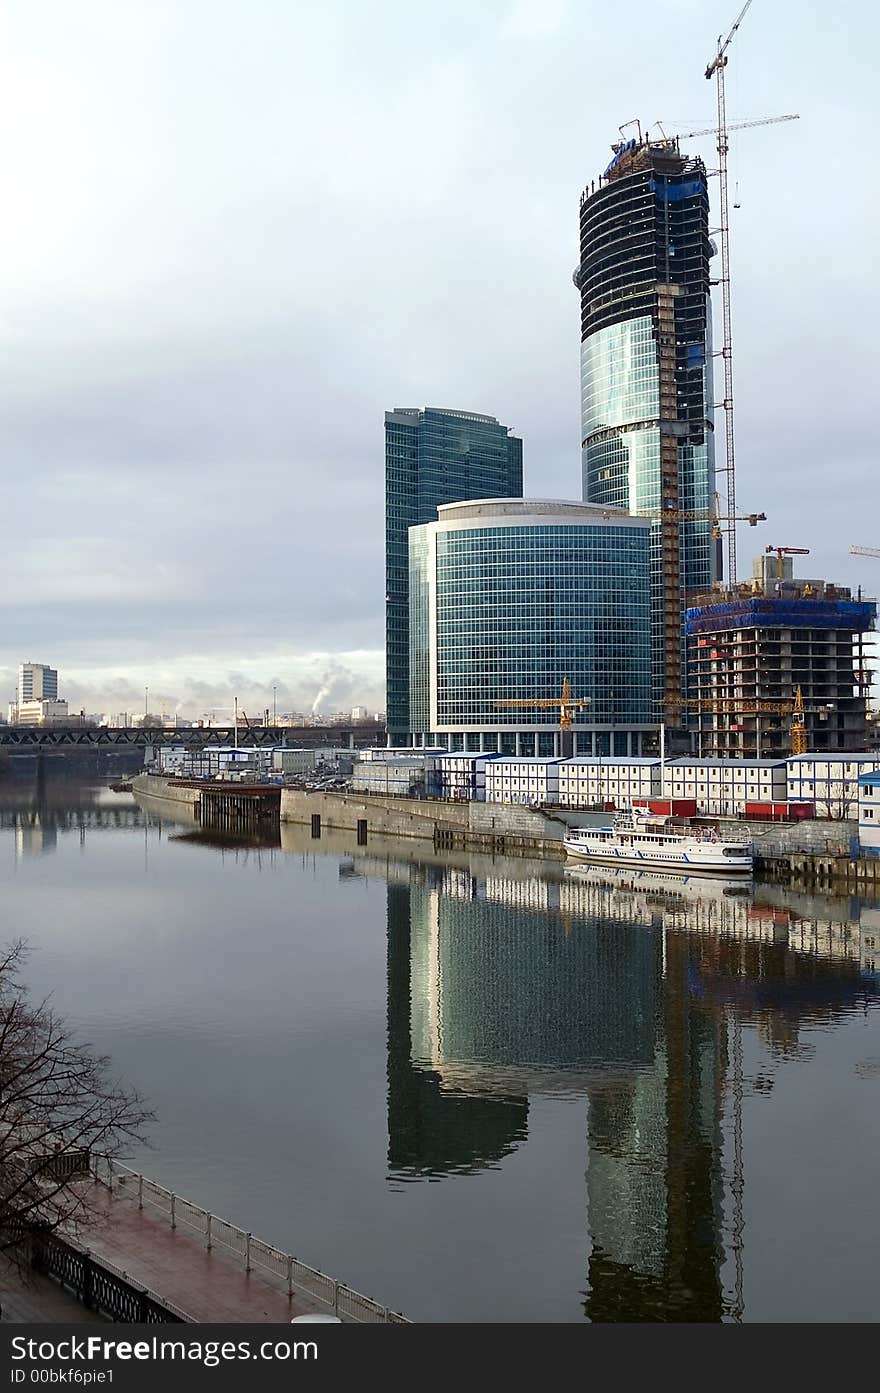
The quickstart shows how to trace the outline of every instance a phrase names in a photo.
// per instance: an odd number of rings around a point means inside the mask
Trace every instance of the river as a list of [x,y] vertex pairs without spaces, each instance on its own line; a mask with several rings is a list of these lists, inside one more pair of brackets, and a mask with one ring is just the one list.
[[72,783],[43,783],[0,791],[0,925],[3,939],[27,939],[26,980],[35,997],[51,992],[56,1007],[156,1109],[149,1143],[130,1162],[165,1185],[419,1321],[874,1321],[880,1238],[876,1217],[880,1127],[880,908],[831,895],[542,864],[459,853],[431,854],[423,844],[376,842],[284,826],[274,846],[212,837],[126,795]]

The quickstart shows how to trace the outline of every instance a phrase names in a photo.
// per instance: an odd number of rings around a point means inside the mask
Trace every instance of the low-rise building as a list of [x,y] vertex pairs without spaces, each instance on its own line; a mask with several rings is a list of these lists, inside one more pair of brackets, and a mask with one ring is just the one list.
[[559,804],[559,768],[562,760],[556,758],[518,757],[511,758],[500,757],[489,762],[486,767],[486,802],[538,804]]
[[785,804],[787,800],[787,765],[785,759],[717,759],[682,757],[666,763],[663,776],[662,798],[694,800],[698,814],[710,816],[734,816],[747,814],[747,805]]
[[628,758],[575,758],[563,761],[559,766],[559,805],[574,808],[604,808],[606,804],[612,804],[617,809],[629,808],[636,799],[651,799],[660,795],[660,761],[656,758],[635,756]]
[[69,714],[67,701],[45,698],[11,703],[8,710],[9,724],[33,727],[66,720]]
[[858,788],[858,832],[860,847],[863,854],[875,856],[880,854],[880,771],[860,774],[857,782]]
[[880,751],[831,753],[820,751],[815,753],[789,757],[787,764],[787,794],[789,801],[814,803],[817,817],[841,820],[856,820],[859,800],[859,779],[861,775],[880,768]]
[[435,756],[434,765],[434,785],[438,797],[475,801],[486,801],[486,767],[498,757],[492,754],[478,755],[459,753]]
[[426,797],[434,790],[428,786],[433,777],[434,762],[433,757],[410,750],[408,755],[398,757],[389,752],[390,757],[384,760],[376,758],[357,762],[353,767],[350,783],[352,791],[371,794],[406,797]]

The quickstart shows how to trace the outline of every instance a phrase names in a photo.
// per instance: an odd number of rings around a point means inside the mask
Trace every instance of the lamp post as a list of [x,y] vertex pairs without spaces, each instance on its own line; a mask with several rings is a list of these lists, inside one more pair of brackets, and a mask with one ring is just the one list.
[[273,726],[277,727],[277,686],[273,684]]
[[145,694],[144,717],[144,727],[147,728],[148,712],[148,694],[149,690],[148,686],[145,686]]

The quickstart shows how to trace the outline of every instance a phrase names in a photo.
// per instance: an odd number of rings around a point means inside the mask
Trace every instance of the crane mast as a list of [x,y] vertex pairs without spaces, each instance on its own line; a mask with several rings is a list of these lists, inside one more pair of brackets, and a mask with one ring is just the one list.
[[734,416],[729,229],[728,166],[729,141],[726,112],[725,69],[727,62],[726,52],[752,1],[747,0],[725,40],[719,38],[717,51],[704,73],[708,80],[715,76],[717,100],[717,150],[719,158],[721,271],[723,334],[722,352],[724,388],[723,406],[725,413],[725,463],[722,470],[726,475],[728,585],[735,586],[737,576],[736,553],[736,500],[735,477]]

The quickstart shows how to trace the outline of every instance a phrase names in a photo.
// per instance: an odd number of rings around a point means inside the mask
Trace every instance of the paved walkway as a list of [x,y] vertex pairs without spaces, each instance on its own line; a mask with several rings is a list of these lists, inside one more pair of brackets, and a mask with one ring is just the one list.
[[104,1318],[84,1307],[73,1294],[49,1279],[34,1273],[29,1273],[27,1282],[23,1281],[14,1263],[0,1255],[0,1302],[2,1309],[2,1323],[103,1323]]
[[101,1220],[81,1241],[97,1259],[102,1258],[124,1272],[134,1284],[170,1301],[197,1323],[288,1323],[294,1316],[316,1311],[327,1312],[327,1307],[298,1292],[289,1300],[286,1289],[255,1273],[245,1273],[243,1264],[227,1257],[216,1248],[208,1253],[203,1242],[188,1235],[184,1228],[172,1229],[167,1221],[151,1215],[148,1209],[139,1210],[135,1201],[111,1193],[103,1184],[91,1187]]

